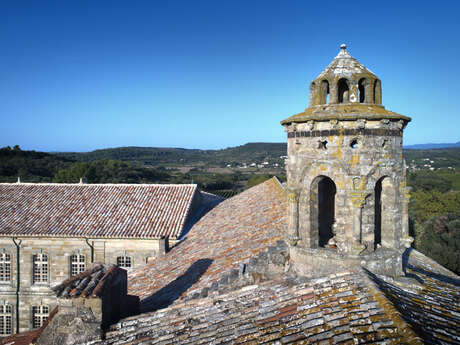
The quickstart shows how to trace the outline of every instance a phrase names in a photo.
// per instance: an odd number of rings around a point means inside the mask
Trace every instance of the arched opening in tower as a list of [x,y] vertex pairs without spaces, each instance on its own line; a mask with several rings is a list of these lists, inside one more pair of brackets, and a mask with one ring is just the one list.
[[349,87],[348,82],[345,78],[341,78],[338,82],[338,103],[348,103],[349,101]]
[[381,243],[381,217],[382,207],[381,203],[382,183],[382,179],[380,179],[376,184],[374,189],[375,193],[375,197],[374,208],[375,206],[374,215],[374,222],[375,226],[374,231],[374,251]]
[[329,102],[330,89],[329,88],[329,83],[327,80],[323,80],[321,81],[320,92],[320,104],[328,104]]
[[382,177],[377,182],[374,189],[375,194],[374,211],[374,250],[380,245],[387,247],[394,247],[395,212],[394,214],[395,200],[395,191],[391,179],[388,177]]
[[318,213],[317,223],[319,234],[319,246],[324,247],[333,236],[333,226],[335,219],[335,202],[336,188],[335,184],[331,179],[327,177],[323,177],[318,184],[318,201],[317,205]]
[[366,80],[365,78],[361,78],[358,83],[359,98],[359,102],[362,103],[364,103],[366,98],[365,95],[365,84]]
[[379,105],[382,104],[381,84],[380,80],[376,79],[374,83],[374,103]]

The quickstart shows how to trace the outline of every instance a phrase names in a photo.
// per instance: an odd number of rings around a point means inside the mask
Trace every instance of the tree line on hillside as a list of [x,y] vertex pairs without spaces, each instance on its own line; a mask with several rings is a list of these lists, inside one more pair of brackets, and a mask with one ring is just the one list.
[[[257,175],[250,173],[233,172],[229,173],[211,173],[196,167],[185,173],[180,172],[178,168],[166,168],[159,166],[155,168],[136,165],[125,161],[110,159],[102,159],[85,162],[77,161],[72,158],[40,152],[22,150],[17,145],[13,148],[7,147],[0,149],[0,182],[16,182],[19,176],[23,182],[39,182],[78,183],[82,177],[88,183],[162,183],[185,184],[195,183],[202,190],[226,197],[230,197],[274,175]],[[285,177],[279,176],[280,180]]]
[[455,188],[460,174],[450,172],[450,176],[456,176],[456,178],[446,178],[441,172],[425,171],[408,174],[408,185],[412,187],[411,197],[409,207],[410,226],[411,234],[415,239],[414,247],[426,255],[432,258],[442,265],[460,275],[460,188]]
[[16,182],[19,176],[23,181],[34,182],[51,182],[54,176],[58,170],[67,168],[71,166],[73,161],[67,158],[54,156],[54,155],[42,152],[30,151],[22,151],[19,146],[15,145],[12,149],[10,146],[0,148],[0,182]]
[[[129,162],[135,165],[144,166],[146,165],[155,167],[159,165],[177,166],[187,164],[195,165],[224,166],[229,163],[233,165],[244,163],[261,163],[264,161],[276,162],[280,163],[287,154],[287,143],[248,143],[244,145],[217,150],[209,150],[174,148],[142,147],[125,147],[102,149],[89,152],[66,152],[56,153],[57,157],[62,157],[70,159],[74,161],[87,162],[97,160],[108,159],[119,160]],[[423,169],[426,162],[435,169],[444,168],[460,168],[460,148],[429,149],[404,149],[404,156],[409,166],[416,166],[417,169]]]
[[207,150],[175,148],[137,147],[124,147],[104,149],[81,153],[75,152],[66,152],[56,153],[60,157],[64,157],[75,161],[88,162],[96,160],[107,159],[121,160],[141,166],[151,166],[166,165],[170,166],[191,165],[224,166],[228,164],[234,165],[242,163],[262,163],[263,161],[282,162],[282,156],[286,155],[287,147],[286,143],[250,143],[240,146],[217,150]]
[[85,163],[80,163],[68,158],[58,156],[42,152],[28,151],[22,150],[17,145],[12,148],[6,147],[0,149],[0,182],[16,182],[19,176],[23,182],[44,182],[75,183],[79,182],[80,178],[84,178],[88,183],[161,183],[169,180],[170,175],[165,172],[158,169],[150,169],[138,167],[134,167],[127,163],[121,161],[111,160],[102,160]]

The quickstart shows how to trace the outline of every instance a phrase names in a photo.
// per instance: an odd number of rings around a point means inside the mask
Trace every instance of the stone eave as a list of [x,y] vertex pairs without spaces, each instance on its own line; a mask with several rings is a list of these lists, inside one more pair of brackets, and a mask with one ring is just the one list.
[[323,121],[336,120],[351,121],[360,119],[373,120],[389,119],[396,120],[404,120],[406,123],[411,121],[411,118],[397,113],[386,110],[383,106],[379,106],[372,104],[335,104],[333,105],[320,105],[308,107],[305,111],[289,117],[281,122],[282,125],[293,123],[300,123],[313,120],[316,121]]

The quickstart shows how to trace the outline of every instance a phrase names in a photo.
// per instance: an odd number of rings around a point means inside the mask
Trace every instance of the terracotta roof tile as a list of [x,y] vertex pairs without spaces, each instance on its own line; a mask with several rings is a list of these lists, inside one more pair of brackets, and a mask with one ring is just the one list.
[[180,237],[194,197],[197,192],[197,185],[103,184],[30,184],[26,183],[14,184],[0,183],[0,236],[22,235],[27,236],[105,237],[120,238],[161,238],[167,236],[174,238]]
[[64,281],[60,284],[52,288],[58,298],[77,298],[81,297],[86,298],[90,297],[95,298],[101,297],[106,287],[110,287],[110,284],[115,277],[119,272],[124,270],[115,265],[111,265],[96,263],[89,269],[79,274]]
[[396,309],[400,312],[402,317],[427,344],[460,344],[460,278],[435,262],[431,259],[416,251],[412,250],[409,256],[406,271],[408,279],[396,280],[370,274],[373,280],[388,300],[392,302]]
[[213,343],[248,344],[274,343],[279,344],[298,343],[349,343],[402,343],[402,338],[393,322],[388,317],[363,282],[362,275],[350,271],[340,276],[335,275],[294,285],[270,281],[258,285],[248,286],[236,291],[220,295],[216,293],[205,298],[175,304],[166,309],[129,318],[113,325],[101,344],[135,344],[144,342],[150,344],[208,344]]
[[210,211],[194,225],[184,241],[174,248],[165,256],[142,268],[128,273],[128,293],[140,296],[141,300],[141,310],[151,310],[154,304],[168,305],[175,299],[196,293],[218,281],[224,273],[228,272],[232,269],[238,269],[240,265],[283,238],[286,224],[285,211],[287,204],[284,192],[277,179],[271,179],[221,203]]
[[218,291],[211,292],[207,297],[177,302],[167,308],[124,319],[111,327],[104,340],[94,342],[94,344],[211,344],[260,344],[264,343],[283,344],[365,344],[456,344],[460,341],[458,326],[460,320],[457,276],[444,275],[435,267],[434,271],[425,271],[426,266],[417,257],[419,253],[415,252],[409,261],[409,276],[415,272],[422,281],[417,284],[413,275],[411,279],[403,278],[390,282],[371,275],[374,284],[365,271],[342,272],[324,277],[309,279],[303,282],[286,280],[280,282],[266,281],[258,285],[251,285],[223,294]]

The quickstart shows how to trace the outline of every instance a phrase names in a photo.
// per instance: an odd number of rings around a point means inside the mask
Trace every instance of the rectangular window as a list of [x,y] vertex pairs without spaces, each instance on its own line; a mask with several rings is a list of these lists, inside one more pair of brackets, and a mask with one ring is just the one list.
[[5,305],[0,305],[0,336],[4,336],[12,334],[12,307],[7,304],[3,304]]
[[0,256],[0,282],[9,282],[11,278],[11,260],[10,255],[5,253],[1,253]]
[[40,328],[47,319],[49,315],[49,310],[48,306],[38,305],[40,306],[33,306],[32,309],[32,327],[35,328]]
[[70,266],[71,276],[74,276],[79,274],[85,271],[85,256],[83,255],[77,254],[75,255],[71,255],[70,260]]
[[33,255],[33,282],[36,283],[44,283],[48,282],[48,258],[46,254],[40,253],[39,254]]
[[126,268],[130,268],[131,266],[131,257],[127,256],[120,256],[118,257],[117,258],[117,264],[119,267]]

